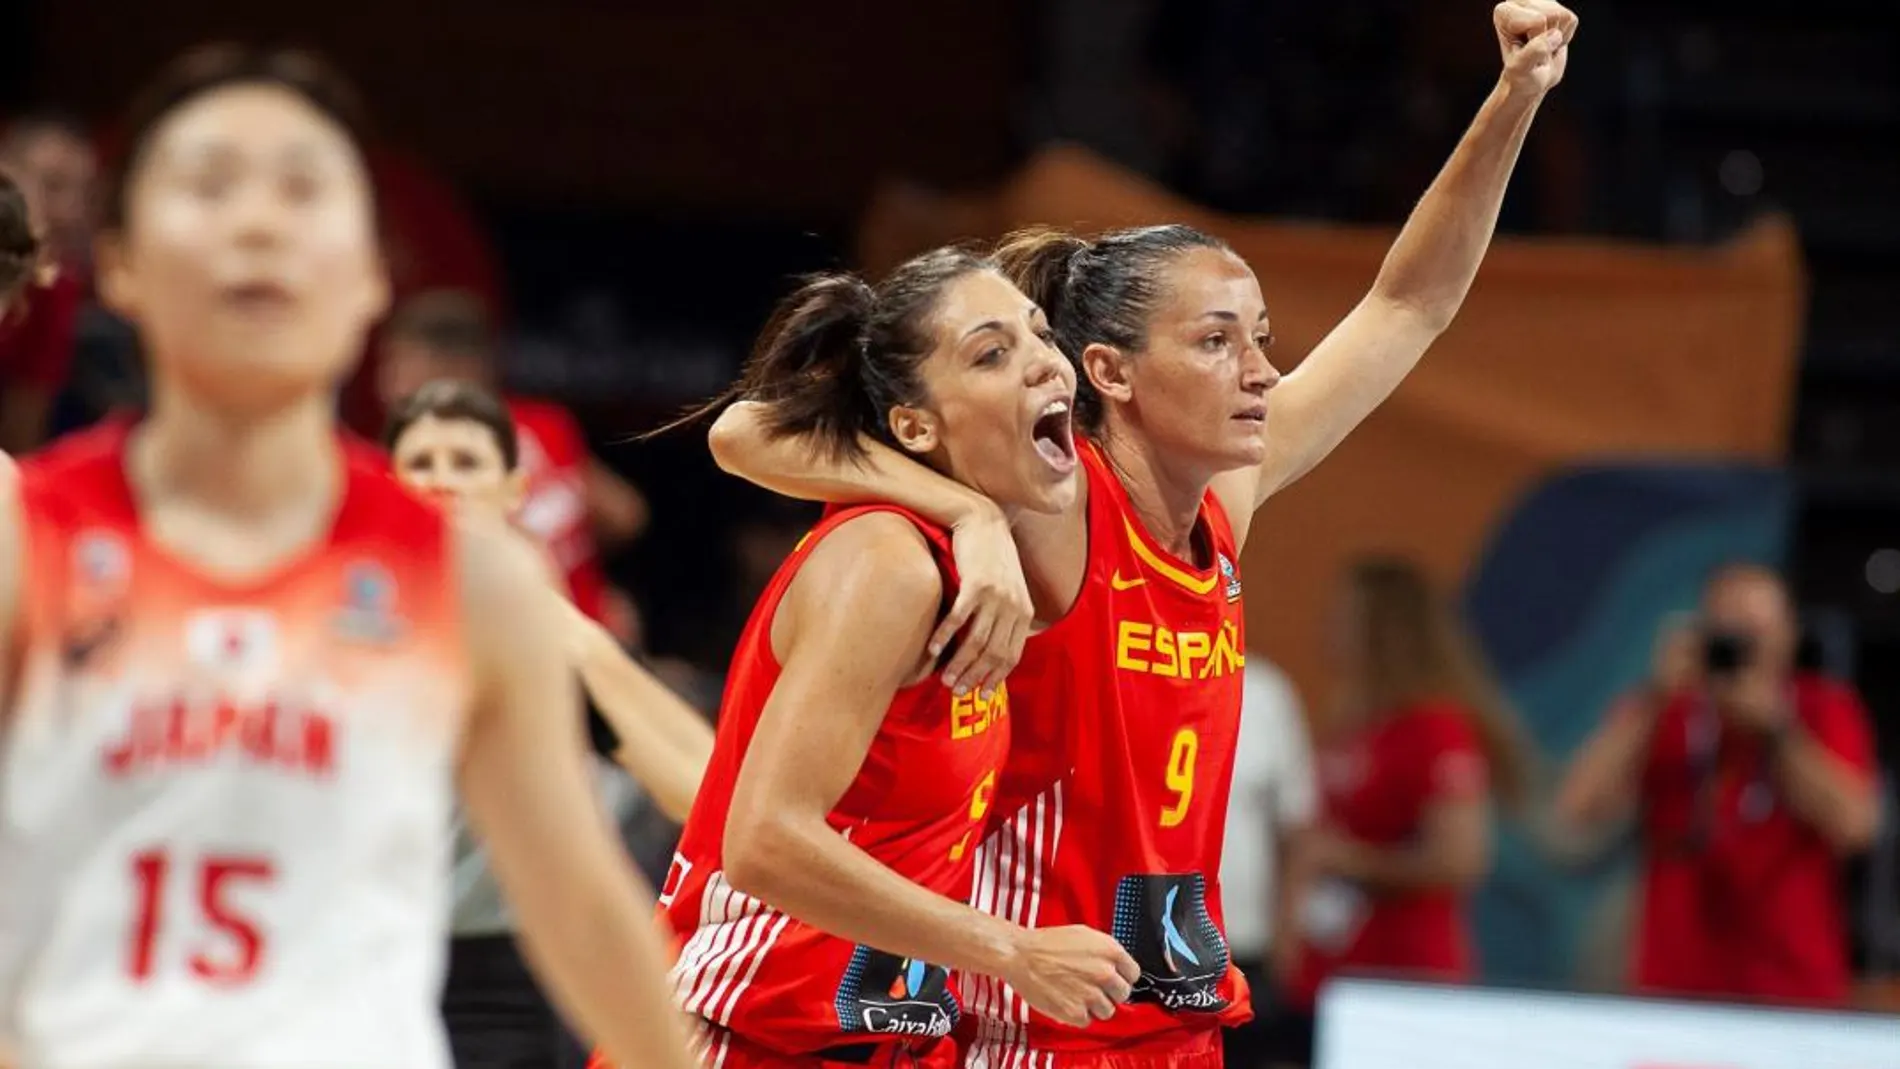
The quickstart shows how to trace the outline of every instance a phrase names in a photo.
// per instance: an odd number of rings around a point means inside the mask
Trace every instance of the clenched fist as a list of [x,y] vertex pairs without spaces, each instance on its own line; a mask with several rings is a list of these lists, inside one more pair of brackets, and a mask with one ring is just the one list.
[[1503,58],[1505,80],[1517,88],[1541,95],[1561,81],[1567,65],[1568,47],[1578,27],[1578,17],[1564,6],[1551,0],[1508,0],[1494,7],[1494,23]]

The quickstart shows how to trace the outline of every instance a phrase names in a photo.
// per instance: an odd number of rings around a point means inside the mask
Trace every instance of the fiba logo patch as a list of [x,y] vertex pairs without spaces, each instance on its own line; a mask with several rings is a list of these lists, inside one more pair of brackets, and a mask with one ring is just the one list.
[[117,647],[125,629],[120,620],[131,583],[131,553],[123,537],[115,531],[91,530],[79,533],[70,544],[70,589],[61,642],[61,658],[68,671],[93,671],[109,669],[110,653]]
[[130,554],[122,538],[115,533],[96,531],[89,531],[78,536],[72,544],[73,571],[75,582],[90,594],[112,593],[123,589],[130,578]]
[[1226,600],[1230,603],[1236,602],[1241,598],[1242,588],[1235,563],[1223,553],[1217,554],[1219,571],[1223,581]]
[[1133,875],[1122,878],[1117,888],[1112,934],[1138,963],[1142,973],[1134,986],[1131,1001],[1153,1003],[1172,1013],[1218,1012],[1231,1002],[1219,989],[1232,959],[1224,937],[1207,911],[1204,879],[1200,873],[1165,875]]
[[960,1010],[948,987],[948,972],[942,967],[861,946],[857,947],[841,981],[835,1002],[841,1028],[845,1031],[936,1038],[950,1034],[959,1019]]
[[404,633],[403,623],[396,613],[397,589],[393,578],[385,567],[375,561],[360,561],[349,565],[344,574],[344,603],[334,619],[335,630],[340,636],[354,641],[378,645],[388,645],[399,639]]

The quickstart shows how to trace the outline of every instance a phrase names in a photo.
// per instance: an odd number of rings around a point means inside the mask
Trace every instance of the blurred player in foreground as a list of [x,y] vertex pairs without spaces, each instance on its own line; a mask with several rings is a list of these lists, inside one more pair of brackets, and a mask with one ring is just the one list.
[[20,1068],[285,1065],[446,1067],[440,1009],[450,824],[456,785],[521,919],[528,949],[577,1023],[627,1064],[682,1069],[691,1063],[663,984],[664,956],[634,874],[594,804],[578,725],[546,713],[579,699],[536,563],[521,547],[475,525],[457,529],[378,470],[347,460],[334,422],[335,392],[387,298],[367,177],[347,105],[324,70],[304,56],[217,48],[190,54],[168,71],[135,108],[99,251],[101,295],[139,328],[149,359],[153,403],[143,421],[83,434],[23,463],[0,497],[0,609],[9,674],[0,749],[0,1035]]

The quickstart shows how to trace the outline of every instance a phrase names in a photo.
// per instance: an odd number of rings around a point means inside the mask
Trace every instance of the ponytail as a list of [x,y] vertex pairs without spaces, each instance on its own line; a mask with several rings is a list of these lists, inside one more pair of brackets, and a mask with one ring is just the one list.
[[808,436],[827,459],[858,459],[864,454],[860,434],[877,433],[880,423],[867,395],[864,365],[866,334],[877,301],[873,289],[854,274],[811,275],[775,308],[745,364],[738,380],[719,396],[643,437],[652,437],[715,414],[736,401],[763,402],[763,427],[771,438]]
[[920,368],[937,344],[931,321],[946,288],[967,274],[995,269],[989,260],[957,247],[945,247],[921,254],[901,265],[875,289],[853,274],[814,275],[776,307],[735,385],[714,399],[644,437],[651,437],[715,414],[737,400],[761,402],[762,424],[769,438],[797,437],[809,441],[825,460],[864,460],[864,437],[897,446],[887,415],[895,406],[920,404],[928,395]]
[[993,257],[1002,273],[1043,310],[1053,325],[1061,319],[1066,302],[1071,271],[1076,259],[1091,247],[1087,240],[1054,228],[1032,227],[1007,234],[994,250]]

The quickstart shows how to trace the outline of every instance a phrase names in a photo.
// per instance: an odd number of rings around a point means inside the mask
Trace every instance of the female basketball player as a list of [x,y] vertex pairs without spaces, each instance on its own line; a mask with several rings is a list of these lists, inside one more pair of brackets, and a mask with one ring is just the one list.
[[[704,1025],[712,1065],[949,1063],[954,1055],[947,1036],[961,1011],[947,985],[949,969],[1002,976],[1037,1007],[1074,1026],[1112,1015],[1135,965],[1110,938],[1083,928],[1032,931],[964,906],[978,841],[1013,726],[1008,694],[954,696],[939,683],[926,643],[955,587],[947,529],[893,505],[871,505],[831,511],[785,562],[756,605],[733,658],[712,760],[663,894],[668,917],[685,943],[675,972],[677,997]],[[1075,383],[1038,310],[981,258],[943,249],[903,265],[877,289],[846,275],[818,278],[788,298],[764,333],[735,393],[767,401],[766,435],[797,436],[845,464],[861,452],[860,436],[883,442],[978,490],[1011,514],[1064,509],[1076,492],[1068,416]]]
[[[623,766],[671,820],[685,821],[712,749],[713,733],[705,719],[625,653],[613,637],[565,596],[566,578],[543,550],[560,604],[559,617],[574,666],[607,727],[602,753]],[[414,391],[394,406],[384,438],[397,478],[413,489],[454,501],[482,518],[506,523],[522,503],[526,483],[510,408],[483,387],[472,382],[439,380]]]
[[[1543,95],[1562,77],[1576,17],[1550,0],[1500,4],[1493,15],[1505,66],[1499,84],[1403,230],[1368,296],[1283,384],[1267,358],[1268,315],[1251,269],[1216,239],[1181,226],[1118,232],[1093,243],[1043,232],[1008,240],[998,257],[1028,295],[1049,310],[1059,343],[1088,379],[1077,411],[1094,440],[1080,449],[1087,477],[1074,505],[1053,516],[1025,514],[1013,525],[1039,618],[1054,622],[1029,645],[1008,686],[1019,708],[1016,741],[994,803],[1000,826],[979,860],[976,905],[1027,924],[1082,923],[1115,933],[1143,967],[1130,1007],[1084,1031],[1031,1014],[1014,992],[978,976],[969,990],[978,1025],[972,1063],[1045,1066],[1155,1057],[1174,1066],[1219,1060],[1218,1026],[1246,1019],[1247,997],[1224,944],[1217,873],[1240,701],[1241,585],[1237,564],[1256,507],[1316,464],[1393,389],[1453,318],[1483,256],[1516,155]],[[970,492],[880,449],[863,466],[830,465],[814,477],[810,453],[797,441],[772,449],[756,431],[769,406],[728,409],[712,440],[722,465],[778,490],[839,499],[878,495],[942,520],[975,509]],[[945,673],[962,686],[976,653],[969,639]],[[1268,391],[1274,391],[1275,430],[1265,434]]]
[[321,70],[300,56],[219,49],[187,56],[135,109],[98,256],[103,297],[139,328],[150,362],[151,406],[143,421],[81,435],[23,463],[0,505],[0,611],[8,672],[0,774],[0,1033],[23,1066],[447,1066],[438,1007],[452,790],[457,784],[524,925],[530,950],[580,1025],[629,1064],[691,1065],[663,984],[664,956],[630,869],[590,798],[578,730],[545,713],[578,700],[535,564],[492,531],[456,529],[377,470],[345,460],[333,415],[335,392],[386,297],[365,167],[344,106]]

